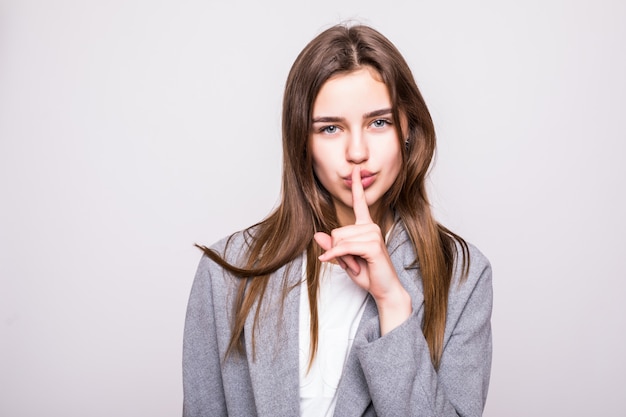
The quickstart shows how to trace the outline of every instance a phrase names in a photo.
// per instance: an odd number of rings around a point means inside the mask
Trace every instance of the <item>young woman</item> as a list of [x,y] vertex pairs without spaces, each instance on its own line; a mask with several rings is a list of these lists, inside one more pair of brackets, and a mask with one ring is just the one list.
[[436,147],[433,123],[408,66],[394,45],[374,29],[364,26],[335,26],[325,31],[308,44],[295,61],[286,84],[283,107],[283,147],[284,159],[281,203],[267,219],[204,250],[189,300],[184,339],[184,416],[481,416],[486,399],[491,365],[491,268],[482,253],[433,220],[424,183]]

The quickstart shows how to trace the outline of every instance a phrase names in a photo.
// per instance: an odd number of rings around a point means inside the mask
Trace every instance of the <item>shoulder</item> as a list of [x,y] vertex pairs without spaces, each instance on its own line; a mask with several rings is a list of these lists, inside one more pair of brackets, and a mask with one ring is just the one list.
[[238,231],[228,236],[222,238],[209,246],[197,246],[203,251],[197,267],[193,286],[192,293],[204,294],[207,296],[211,293],[227,294],[230,288],[238,282],[237,277],[224,267],[224,263],[237,267],[245,265],[248,257],[249,250],[252,240],[252,228]]
[[[246,262],[249,251],[254,241],[254,236],[258,226],[253,226],[246,229],[238,231],[222,238],[207,248],[220,256],[223,260],[232,265],[241,265]],[[203,259],[208,257],[205,255]]]
[[455,243],[456,247],[455,280],[459,280],[463,281],[464,266],[468,266],[466,278],[469,281],[480,279],[482,277],[491,281],[491,264],[487,257],[475,246],[472,243],[465,241],[465,245],[457,241]]
[[226,282],[231,281],[229,273],[214,258],[220,259],[231,265],[236,266],[244,265],[246,261],[252,239],[250,229],[245,229],[222,238],[209,246],[196,245],[203,251],[197,267],[195,278],[196,285],[209,285],[208,282]]
[[449,299],[451,306],[458,303],[464,305],[474,299],[480,307],[490,312],[493,298],[492,277],[491,264],[488,259],[477,247],[466,241],[466,250],[464,250],[463,245],[457,242],[457,255],[452,283],[450,288]]

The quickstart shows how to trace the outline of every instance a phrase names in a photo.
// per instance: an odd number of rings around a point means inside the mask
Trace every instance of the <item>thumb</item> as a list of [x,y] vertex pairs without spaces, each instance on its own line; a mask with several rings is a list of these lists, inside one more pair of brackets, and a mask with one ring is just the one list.
[[[345,255],[338,257],[334,258],[337,261],[342,268],[350,272],[354,276],[358,275],[361,271],[361,267],[355,257],[351,255]],[[332,240],[331,236],[326,233],[322,232],[318,232],[314,234],[314,239],[319,246],[325,251],[328,251],[332,249]],[[330,261],[332,258],[324,261]]]
[[318,232],[314,234],[314,239],[319,246],[325,251],[331,250],[332,246],[332,240],[331,236],[326,233],[322,232]]

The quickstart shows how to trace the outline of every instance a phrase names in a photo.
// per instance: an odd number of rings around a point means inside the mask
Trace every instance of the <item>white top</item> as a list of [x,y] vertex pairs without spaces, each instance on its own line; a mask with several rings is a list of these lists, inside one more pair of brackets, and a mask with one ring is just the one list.
[[313,417],[332,416],[335,408],[337,388],[344,364],[353,341],[366,304],[367,292],[354,283],[342,268],[332,263],[323,263],[322,267],[318,301],[318,310],[319,330],[317,354],[309,372],[307,373],[310,354],[310,318],[309,301],[306,280],[306,254],[303,266],[303,281],[301,288],[299,322],[299,337],[300,355],[299,359],[300,377],[300,415],[304,417]]

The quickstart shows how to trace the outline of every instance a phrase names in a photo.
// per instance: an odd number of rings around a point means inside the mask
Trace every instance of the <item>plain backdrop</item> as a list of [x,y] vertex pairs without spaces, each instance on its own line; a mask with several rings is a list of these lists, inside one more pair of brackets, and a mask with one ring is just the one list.
[[182,399],[181,352],[186,303],[200,253],[192,243],[209,244],[266,216],[278,200],[281,170],[280,121],[282,92],[289,67],[302,47],[325,27],[349,19],[372,25],[389,37],[406,57],[432,113],[440,146],[429,184],[437,218],[476,245],[493,261],[495,300],[493,315],[494,355],[491,384],[485,416],[626,416],[626,308],[625,239],[626,3],[618,0],[476,1],[383,1],[347,0],[301,1],[1,0],[0,13],[0,415],[9,417],[52,416],[180,416]]

